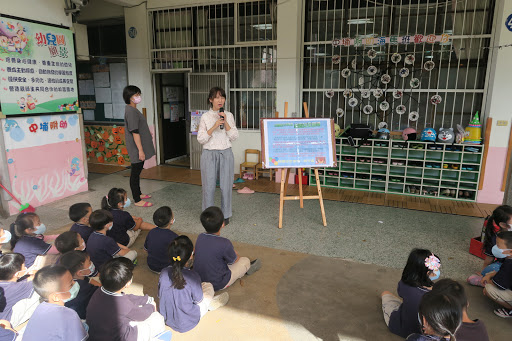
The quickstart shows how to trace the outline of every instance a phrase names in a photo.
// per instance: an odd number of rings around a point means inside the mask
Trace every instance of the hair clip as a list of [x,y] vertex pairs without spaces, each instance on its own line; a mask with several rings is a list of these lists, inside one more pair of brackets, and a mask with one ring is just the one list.
[[439,258],[432,254],[432,255],[426,258],[425,259],[425,265],[429,270],[434,271],[439,269],[441,265],[440,262]]
[[181,261],[181,257],[179,256],[175,257],[173,257],[173,260],[176,261]]

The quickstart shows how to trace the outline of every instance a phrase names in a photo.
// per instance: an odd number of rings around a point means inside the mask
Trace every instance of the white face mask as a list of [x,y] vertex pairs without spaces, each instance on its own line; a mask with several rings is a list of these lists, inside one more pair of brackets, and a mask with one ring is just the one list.
[[84,251],[86,249],[86,245],[84,241],[82,241],[81,245],[79,247],[75,248],[75,250],[82,251]]
[[92,275],[95,271],[95,266],[91,261],[91,265],[87,268],[79,270],[79,272],[85,271],[89,270],[91,272],[88,274],[84,276],[88,276],[88,277]]
[[506,224],[508,225],[508,229],[506,230],[511,231],[512,231],[512,224]]

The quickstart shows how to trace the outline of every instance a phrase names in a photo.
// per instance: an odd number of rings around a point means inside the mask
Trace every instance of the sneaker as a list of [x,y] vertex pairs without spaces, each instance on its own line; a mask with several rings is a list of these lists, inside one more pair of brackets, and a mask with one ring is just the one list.
[[250,275],[254,273],[260,269],[261,267],[261,261],[258,259],[256,259],[250,262],[250,267],[248,271],[247,270],[246,275]]
[[138,263],[138,259],[136,257],[135,261],[134,259],[132,263],[135,265],[139,264]]
[[482,283],[481,285],[481,281],[483,277],[483,276],[475,274],[473,275],[472,275],[467,278],[467,282],[472,285],[477,286],[483,287]]
[[208,307],[209,312],[210,311],[213,311],[221,307],[226,305],[229,300],[229,294],[226,292],[223,293],[214,297],[210,303]]
[[504,318],[511,318],[512,316],[512,310],[505,309],[503,308],[498,308],[500,309],[495,309],[494,312],[497,316]]
[[227,226],[229,225],[230,221],[230,220],[231,219],[228,218],[224,219],[224,225]]

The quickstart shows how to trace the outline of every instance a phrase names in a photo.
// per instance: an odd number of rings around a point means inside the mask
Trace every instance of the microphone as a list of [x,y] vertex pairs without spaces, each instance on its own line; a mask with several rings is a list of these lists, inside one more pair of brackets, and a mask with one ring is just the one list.
[[[224,112],[224,108],[222,106],[219,110],[219,113],[223,113]],[[222,124],[218,127],[220,127],[220,129],[224,129],[224,124]],[[219,116],[224,119],[224,117],[220,115]]]

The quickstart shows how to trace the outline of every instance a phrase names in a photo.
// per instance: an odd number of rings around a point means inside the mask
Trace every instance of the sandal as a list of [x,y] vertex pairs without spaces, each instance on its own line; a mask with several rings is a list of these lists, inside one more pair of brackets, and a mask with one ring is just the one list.
[[138,207],[149,207],[153,206],[153,203],[152,203],[145,201],[142,205],[138,205],[137,203],[133,204]]
[[504,308],[498,308],[500,309],[495,309],[494,312],[497,316],[504,318],[511,318],[512,316],[512,310],[508,310]]
[[247,187],[245,187],[243,188],[238,190],[237,192],[241,194],[253,194],[254,192],[255,191]]
[[153,196],[149,195],[143,194],[145,195],[141,195],[140,198],[143,199],[149,199]]
[[482,286],[481,281],[483,277],[483,276],[475,274],[473,274],[467,278],[467,281],[470,285],[483,287],[483,284]]

